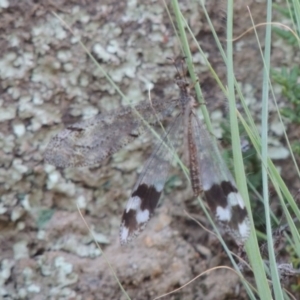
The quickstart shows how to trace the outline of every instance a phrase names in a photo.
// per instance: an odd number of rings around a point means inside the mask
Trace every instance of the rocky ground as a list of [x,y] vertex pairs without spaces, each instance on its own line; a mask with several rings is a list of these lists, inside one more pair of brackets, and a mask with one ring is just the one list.
[[[181,286],[199,274],[215,266],[230,265],[217,239],[202,229],[185,214],[184,210],[191,212],[210,228],[208,223],[193,196],[190,187],[179,168],[174,168],[165,190],[163,201],[144,233],[128,246],[120,248],[118,236],[121,214],[143,164],[150,152],[153,141],[148,134],[114,155],[100,167],[59,170],[43,162],[43,153],[51,137],[67,125],[126,104],[80,46],[80,39],[102,67],[132,103],[148,99],[149,87],[153,98],[168,99],[177,95],[178,91],[174,83],[175,69],[167,58],[180,54],[180,45],[162,1],[61,1],[29,1],[0,0],[0,92],[0,299],[125,299],[106,260],[110,263],[118,278],[132,299],[152,299]],[[236,75],[251,109],[254,114],[259,111],[260,88],[263,68],[254,34],[248,33],[234,44]],[[219,269],[202,276],[175,294],[163,299],[248,299],[238,277],[229,269]],[[225,82],[226,68],[218,51],[201,8],[197,2],[182,1],[181,6],[184,15],[218,75]],[[195,43],[191,40],[190,44],[194,57],[195,68],[216,128],[216,135],[220,135],[219,122],[226,112],[226,102],[198,52]],[[245,5],[249,4],[255,23],[263,22],[265,17],[265,1],[236,1],[234,36],[238,36],[252,25]],[[224,1],[213,0],[206,5],[219,37],[225,41]],[[271,116],[274,156],[281,160],[287,157],[287,151],[280,141],[283,132],[278,131],[278,121],[275,115]],[[288,64],[292,57],[291,50],[276,43],[273,47],[273,61],[279,64]],[[77,204],[105,254],[101,254],[78,212]],[[57,15],[72,28],[74,35],[64,25]],[[263,37],[263,26],[258,32]]]

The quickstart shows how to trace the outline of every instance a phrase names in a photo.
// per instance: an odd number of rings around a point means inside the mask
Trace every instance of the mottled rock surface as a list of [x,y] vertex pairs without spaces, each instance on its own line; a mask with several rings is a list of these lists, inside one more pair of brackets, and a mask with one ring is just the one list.
[[[119,247],[118,232],[122,211],[144,161],[150,153],[153,142],[149,136],[143,137],[116,154],[101,167],[59,170],[43,163],[43,153],[50,138],[67,124],[128,104],[107,80],[95,62],[91,60],[79,43],[80,39],[132,104],[147,99],[150,88],[152,97],[164,99],[176,96],[178,91],[173,81],[176,70],[167,59],[180,53],[180,46],[165,8],[161,1],[30,1],[1,0],[0,8],[0,226],[0,299],[125,299],[106,261],[110,262],[118,278],[132,299],[152,299],[181,286],[202,272],[217,265],[229,264],[216,238],[204,231],[184,214],[184,208],[200,217],[205,225],[209,226],[192,194],[191,190],[180,169],[174,169],[166,187],[163,202],[143,234],[127,247]],[[207,276],[201,277],[168,299],[247,299],[238,278],[234,273],[225,269],[214,271]],[[235,44],[235,60],[237,77],[254,112],[260,107],[256,99],[261,79],[262,66],[254,36],[250,34]],[[226,69],[212,37],[208,24],[198,3],[190,1],[182,1],[181,8],[197,39],[201,44],[215,70],[224,82]],[[224,111],[225,101],[191,39],[190,45],[194,56],[195,68],[205,92],[207,104],[217,118],[217,128]],[[207,8],[220,38],[225,38],[225,27],[222,1],[209,1]],[[236,1],[235,24],[235,37],[251,26],[245,1]],[[254,3],[251,9],[257,23],[264,20],[264,3]],[[105,259],[87,229],[78,212],[76,202],[105,254]],[[73,30],[72,34],[59,17]],[[274,124],[275,135],[281,132]],[[287,153],[281,149],[283,157]]]

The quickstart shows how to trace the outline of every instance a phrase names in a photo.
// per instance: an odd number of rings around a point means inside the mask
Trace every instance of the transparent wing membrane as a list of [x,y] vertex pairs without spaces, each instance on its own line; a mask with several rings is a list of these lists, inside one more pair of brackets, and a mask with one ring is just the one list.
[[135,185],[131,196],[127,204],[123,214],[120,229],[120,236],[121,244],[124,244],[136,237],[144,228],[151,217],[157,205],[164,187],[174,155],[176,155],[175,149],[177,149],[179,145],[180,139],[178,139],[180,129],[182,129],[182,116],[180,113],[170,126],[161,141],[158,142],[152,154],[147,161]]
[[93,166],[100,164],[105,159],[119,150],[127,144],[143,133],[146,127],[145,122],[149,124],[154,124],[161,120],[172,111],[179,102],[176,100],[171,100],[167,102],[163,101],[147,102],[143,102],[134,108],[141,114],[142,118],[136,114],[134,110],[129,107],[125,108],[105,114],[98,115],[88,120],[76,123],[67,127],[52,138],[46,149],[44,156],[46,162],[62,168],[70,167]]

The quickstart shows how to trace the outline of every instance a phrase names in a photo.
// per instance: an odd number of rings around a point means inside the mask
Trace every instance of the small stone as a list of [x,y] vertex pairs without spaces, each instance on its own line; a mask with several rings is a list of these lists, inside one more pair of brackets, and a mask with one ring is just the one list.
[[155,226],[155,231],[160,231],[164,228],[170,224],[172,219],[171,218],[169,215],[165,214],[161,213],[163,214],[160,214],[157,222]]
[[87,205],[86,198],[82,195],[78,197],[76,201],[77,205],[80,209],[82,209],[86,208]]
[[97,242],[101,244],[109,244],[109,240],[108,239],[104,234],[95,232],[94,230],[93,233],[93,237],[95,240]]
[[63,66],[63,69],[67,72],[71,72],[75,69],[74,68],[73,64],[69,63],[65,63]]
[[217,110],[213,111],[210,115],[210,119],[213,120],[218,120],[216,121],[222,120],[223,115],[221,111],[222,110]]
[[0,203],[0,215],[6,213],[7,209],[7,207],[5,207],[3,203]]
[[283,123],[282,125],[282,123],[278,121],[278,122],[275,123],[275,122],[270,125],[270,130],[276,134],[278,136],[283,136],[285,130],[284,125]]
[[39,293],[41,289],[40,287],[34,284],[32,284],[27,287],[28,292],[35,293]]
[[64,50],[61,50],[57,52],[57,57],[61,62],[65,62],[65,63],[70,61],[72,57],[72,55],[71,51],[67,50],[68,51]]
[[41,94],[34,93],[32,100],[32,101],[35,105],[39,105],[43,104],[44,101],[43,100],[41,96],[39,95]]
[[90,16],[88,15],[83,15],[85,16],[81,16],[80,21],[83,23],[88,23],[90,19]]
[[85,87],[87,87],[89,84],[89,80],[87,75],[83,74],[82,74],[79,79],[79,82],[80,86]]
[[18,231],[21,231],[25,229],[25,223],[23,222],[18,222],[16,227]]
[[44,240],[46,236],[46,234],[45,230],[40,229],[37,234],[37,239],[42,240]]
[[203,255],[207,258],[211,258],[212,254],[210,249],[202,245],[197,245],[196,248],[198,252],[202,255]]
[[28,172],[28,167],[22,164],[22,160],[20,159],[15,159],[12,164],[15,170],[22,174],[23,174],[27,172]]
[[18,295],[20,298],[21,299],[26,299],[27,295],[26,289],[24,288],[20,288],[18,291]]
[[30,211],[31,209],[31,208],[28,195],[25,195],[22,201],[21,202],[22,205],[26,211]]
[[0,7],[3,8],[8,8],[9,7],[9,3],[8,0],[0,0]]
[[282,146],[277,146],[279,147],[269,147],[268,152],[268,156],[269,154],[270,159],[274,160],[285,159],[289,157],[290,153],[287,148],[286,148]]
[[102,44],[95,44],[93,48],[93,51],[98,58],[104,60],[102,61],[108,62],[111,58],[111,54],[106,51],[101,45]]
[[13,245],[14,257],[17,260],[23,258],[27,258],[29,257],[29,253],[27,245],[27,241],[21,240]]
[[1,122],[14,119],[16,116],[16,107],[12,106],[7,106],[9,107],[1,107],[0,112],[0,122]]
[[12,212],[10,217],[12,222],[14,222],[21,218],[24,214],[25,212],[23,208],[19,206],[18,206],[14,208]]
[[4,259],[1,264],[0,279],[0,283],[3,282],[5,282],[11,275],[11,270],[14,265],[14,262],[12,260]]
[[14,124],[13,126],[13,130],[16,136],[19,137],[23,136],[24,135],[26,131],[25,127],[23,123],[18,123],[20,124]]
[[63,270],[65,274],[69,274],[72,273],[73,269],[73,268],[72,264],[69,263],[65,261],[64,257],[57,257],[55,260],[55,266],[58,268],[64,269]]
[[99,113],[99,112],[98,108],[91,106],[86,106],[88,107],[84,107],[82,111],[82,115],[84,116],[84,119],[88,119],[92,117],[93,117]]

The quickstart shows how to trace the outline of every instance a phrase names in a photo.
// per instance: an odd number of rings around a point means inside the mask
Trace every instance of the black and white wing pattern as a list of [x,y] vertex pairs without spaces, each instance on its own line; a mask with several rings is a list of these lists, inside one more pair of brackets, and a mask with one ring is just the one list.
[[[152,125],[163,119],[167,115],[171,113],[178,104],[178,99],[166,101],[155,101],[151,102],[145,101],[135,106],[135,109],[135,110],[130,107],[125,107],[119,110],[115,110],[105,114],[100,114],[87,120],[73,124],[67,127],[51,139],[44,154],[44,158],[47,163],[63,168],[71,167],[94,166],[98,165],[104,160],[143,133],[146,127],[145,122]],[[134,111],[136,110],[141,116]]]
[[184,78],[177,76],[176,81],[180,91],[180,101],[184,117],[185,137],[188,153],[190,174],[192,186],[195,196],[200,195],[203,191],[207,203],[215,217],[223,229],[233,237],[237,244],[241,245],[246,241],[250,234],[250,222],[244,202],[240,194],[237,189],[236,184],[223,159],[213,136],[210,135],[194,110],[195,102],[189,91],[189,87]]
[[[180,95],[178,100],[181,105],[181,112],[163,139],[164,143],[176,150],[178,144],[184,141],[186,156],[188,158],[191,182],[195,197],[204,192],[205,198],[212,212],[222,228],[234,238],[237,244],[244,244],[250,233],[250,223],[244,203],[242,198],[236,187],[236,184],[225,163],[214,139],[208,132],[194,110],[195,100],[190,94],[188,89],[188,85],[182,77],[177,77],[176,82],[180,90]],[[162,145],[158,145],[156,149],[148,161],[134,188],[131,196],[124,211],[120,231],[120,236],[121,244],[125,244],[142,231],[152,215],[163,190],[165,182],[167,178],[172,152]],[[181,130],[184,134],[184,139],[180,141],[178,132]]]
[[146,127],[145,122],[151,125],[156,123],[172,112],[175,107],[179,106],[181,111],[177,116],[147,162],[134,188],[123,214],[120,230],[120,238],[121,244],[125,244],[141,232],[151,217],[157,205],[166,181],[170,164],[174,156],[174,150],[182,143],[186,144],[185,155],[188,159],[192,186],[195,196],[201,195],[202,191],[211,210],[223,228],[235,239],[238,244],[244,244],[250,233],[250,223],[243,200],[238,191],[234,180],[223,160],[214,139],[207,131],[194,110],[195,99],[190,95],[186,80],[178,75],[175,82],[179,88],[179,98],[174,100],[146,102],[139,104],[133,109],[129,107],[96,116],[88,120],[71,125],[53,137],[47,147],[44,155],[45,161],[58,167],[96,166],[142,133]]
[[[200,179],[191,177],[191,181],[201,182],[205,197],[208,205],[213,213],[221,228],[231,235],[238,244],[244,244],[250,233],[250,222],[244,202],[240,194],[237,189],[236,184],[223,159],[213,136],[210,135],[206,129],[206,127],[200,120],[196,114],[192,112],[191,117],[191,122],[193,130],[195,144],[197,148],[198,156],[198,161],[200,173]],[[193,190],[197,195],[197,191]]]
[[150,157],[147,161],[134,187],[130,198],[128,201],[123,214],[120,229],[120,241],[122,245],[126,244],[138,235],[145,227],[152,215],[157,205],[167,179],[171,163],[174,156],[174,152],[178,147],[181,140],[179,137],[182,126],[182,114],[180,113],[172,123],[162,139],[158,143]]

